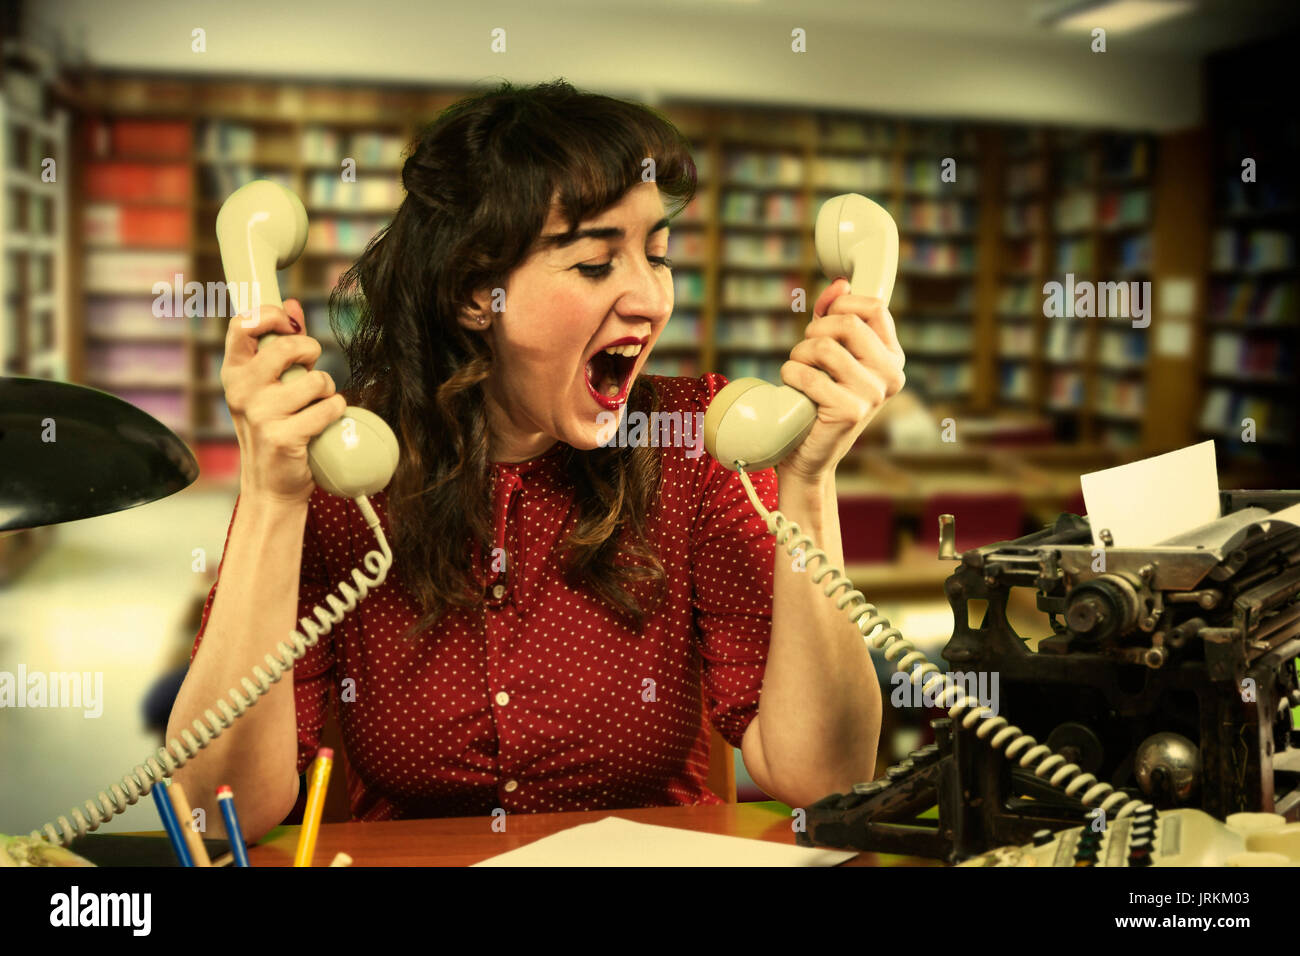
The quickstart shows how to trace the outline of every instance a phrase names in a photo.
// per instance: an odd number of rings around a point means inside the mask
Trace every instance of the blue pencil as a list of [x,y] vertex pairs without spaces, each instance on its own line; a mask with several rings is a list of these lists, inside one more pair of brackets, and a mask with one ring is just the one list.
[[195,865],[185,841],[167,791],[171,780],[164,779],[155,785],[151,790],[158,812],[178,860],[183,867],[191,867]]
[[221,785],[216,792],[223,816],[226,830],[235,867],[247,867],[251,866],[246,850],[239,821],[234,804],[233,790],[227,785]]

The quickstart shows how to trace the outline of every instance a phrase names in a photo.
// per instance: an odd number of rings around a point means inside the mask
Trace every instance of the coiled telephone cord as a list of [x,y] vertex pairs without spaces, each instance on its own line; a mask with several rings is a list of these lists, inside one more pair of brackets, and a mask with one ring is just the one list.
[[[780,511],[770,512],[761,503],[742,464],[736,468],[750,501],[779,543],[806,566],[820,558],[824,565],[810,574],[814,584],[829,576],[823,592],[828,598],[841,588],[849,589],[835,601],[855,624],[870,647],[883,652],[886,659],[895,662],[898,672],[909,673],[910,681],[928,695],[945,681],[944,673],[909,642],[854,587],[841,568],[832,566],[829,556]],[[1088,806],[1098,806],[1108,818],[1117,806],[1114,820],[1128,816],[1144,804],[1074,765],[1000,716],[987,716],[995,712],[954,685],[937,697],[954,720],[960,718],[965,729],[978,725],[975,734],[1009,759],[1019,758],[1019,765]],[[882,629],[874,638],[868,637],[878,626]],[[812,549],[802,553],[805,544]]]
[[188,729],[181,732],[181,739],[173,738],[129,774],[97,795],[98,807],[94,800],[84,803],[90,819],[76,807],[71,810],[72,822],[65,816],[58,817],[58,829],[50,823],[30,834],[33,839],[45,839],[53,844],[66,846],[75,839],[97,828],[151,792],[152,788],[223,733],[295,665],[297,661],[366,597],[371,589],[383,583],[392,564],[392,552],[369,500],[363,495],[353,499],[379,543],[381,551],[370,550],[362,559],[370,577],[357,567],[351,571],[356,588],[345,581],[338,585],[343,601],[333,594],[327,595],[328,611],[317,605],[313,610],[316,621],[306,617],[300,619],[301,630],[290,634],[291,644],[282,641],[277,644],[278,657],[268,653],[265,658],[271,674],[256,665],[252,670],[256,683],[245,677],[241,679],[247,697],[234,688],[229,691],[230,702],[220,698],[215,705],[220,714],[210,709],[192,725],[198,733],[198,738]]

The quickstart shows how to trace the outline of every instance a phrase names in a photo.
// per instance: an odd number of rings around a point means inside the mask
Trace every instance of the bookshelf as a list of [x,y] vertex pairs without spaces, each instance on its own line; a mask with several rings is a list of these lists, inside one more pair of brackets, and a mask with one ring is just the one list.
[[1004,407],[1040,411],[1040,400],[1047,377],[1047,364],[1040,344],[1046,340],[1046,322],[1042,306],[1042,288],[1048,277],[1048,164],[1046,131],[1014,128],[1002,131],[1002,217],[997,264],[997,298],[995,310],[997,333],[997,400]]
[[[1212,58],[1210,65],[1210,125],[1214,147],[1210,154],[1213,204],[1202,364],[1203,397],[1197,421],[1201,437],[1215,439],[1217,458],[1249,470],[1295,460],[1297,353],[1300,348],[1300,270],[1295,247],[1300,226],[1300,200],[1292,174],[1300,147],[1300,122],[1286,94],[1270,84],[1284,80],[1291,53],[1286,44],[1273,43]],[[1254,182],[1243,180],[1243,160],[1254,161]],[[1253,437],[1245,426],[1253,421]]]
[[[0,275],[0,375],[65,380],[68,376],[67,358],[71,333],[68,322],[68,208],[72,170],[68,148],[69,114],[52,91],[58,80],[58,68],[52,57],[41,47],[6,37],[0,52],[0,243],[3,259]],[[14,578],[53,542],[56,528],[42,527],[0,536],[0,585]]]
[[307,252],[279,277],[282,289],[303,302],[309,333],[321,341],[325,351],[318,363],[343,384],[349,373],[328,321],[327,302],[330,289],[401,202],[400,171],[403,148],[436,111],[455,99],[455,94],[401,89],[380,90],[226,80],[184,82],[140,75],[98,74],[80,77],[84,100],[80,145],[86,171],[82,208],[84,297],[77,318],[83,331],[83,380],[132,402],[174,429],[195,448],[205,478],[229,483],[238,474],[238,448],[219,378],[229,317],[221,291],[224,277],[215,236],[215,218],[225,196],[250,179],[267,178],[284,184],[303,198],[311,221]]
[[[773,110],[680,101],[661,108],[689,139],[700,175],[697,196],[674,221],[668,251],[674,262],[675,312],[646,368],[650,374],[698,375],[708,370],[773,379],[802,333],[823,285],[809,226],[822,200],[850,190],[878,200],[900,224],[900,269],[891,306],[908,358],[908,382],[946,412],[1050,417],[1060,442],[1102,442],[1138,456],[1195,441],[1201,389],[1185,387],[1189,373],[1209,393],[1217,381],[1150,350],[1156,329],[1133,329],[1129,316],[1047,317],[1042,286],[1049,281],[1138,282],[1191,275],[1202,282],[1198,247],[1211,245],[1205,225],[1188,218],[1195,148],[1174,138],[1104,130],[948,122],[839,111]],[[441,109],[468,91],[333,86],[223,79],[188,80],[106,73],[87,85],[83,279],[87,287],[80,322],[86,379],[106,382],[171,425],[194,444],[206,471],[231,471],[238,458],[219,380],[226,320],[204,309],[162,319],[150,314],[152,282],[180,271],[202,283],[222,279],[213,226],[222,198],[251,177],[276,178],[303,196],[313,223],[307,252],[281,281],[306,307],[309,331],[327,347],[320,364],[344,382],[348,372],[326,321],[329,288],[400,201],[400,149]],[[1210,289],[1209,303],[1244,300],[1261,305],[1209,321],[1267,320],[1294,299],[1294,284],[1250,275],[1252,294]],[[145,381],[114,381],[105,345],[130,348],[135,376],[152,369]],[[808,292],[803,314],[790,308],[795,289]],[[355,183],[341,180],[342,162],[355,160]],[[955,183],[939,175],[948,157],[956,161]],[[1272,208],[1224,216],[1274,216]]]

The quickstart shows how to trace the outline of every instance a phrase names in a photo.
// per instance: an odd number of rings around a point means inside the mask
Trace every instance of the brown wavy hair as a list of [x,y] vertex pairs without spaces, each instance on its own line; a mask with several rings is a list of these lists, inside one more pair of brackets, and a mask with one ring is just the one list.
[[[475,309],[474,291],[505,286],[508,274],[528,258],[555,201],[572,230],[615,203],[642,180],[644,159],[653,158],[655,179],[670,218],[687,205],[696,192],[697,172],[685,138],[663,115],[642,105],[576,90],[562,79],[525,88],[506,83],[448,106],[407,148],[400,178],[407,194],[391,221],[343,276],[329,298],[330,323],[347,356],[351,378],[341,390],[348,401],[379,414],[393,427],[401,447],[399,464],[387,491],[395,566],[424,611],[408,638],[436,623],[446,609],[481,604],[483,583],[474,574],[488,559],[491,541],[489,431],[484,385],[495,365],[489,337],[460,325],[458,317]],[[563,547],[562,566],[569,586],[588,588],[638,632],[662,596],[666,575],[647,532],[647,515],[659,498],[659,450],[652,447],[607,447],[581,451],[565,444],[557,454],[574,487],[577,522]],[[628,411],[655,412],[661,401],[651,379],[640,375],[629,394]]]

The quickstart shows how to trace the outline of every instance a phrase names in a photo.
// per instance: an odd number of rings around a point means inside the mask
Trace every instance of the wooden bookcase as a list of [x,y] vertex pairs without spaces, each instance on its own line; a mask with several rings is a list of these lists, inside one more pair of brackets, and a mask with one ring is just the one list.
[[[837,111],[773,110],[675,100],[660,107],[691,141],[701,180],[695,201],[675,220],[670,241],[676,296],[675,314],[646,370],[652,373],[695,376],[707,370],[779,380],[779,367],[811,318],[812,303],[826,283],[816,261],[810,225],[821,200],[848,190],[868,195],[893,213],[901,231],[900,269],[891,306],[908,359],[909,384],[946,412],[1049,419],[1061,442],[1114,444],[1135,458],[1195,441],[1202,402],[1200,383],[1177,357],[1152,348],[1160,309],[1148,302],[1153,326],[1135,330],[1127,318],[1045,318],[1042,287],[1049,280],[1150,281],[1155,292],[1167,276],[1205,281],[1196,256],[1210,249],[1209,220],[1188,214],[1185,197],[1210,191],[1187,135],[1156,137],[1116,131],[920,120]],[[401,148],[444,107],[469,90],[361,87],[267,81],[102,74],[83,79],[83,167],[122,162],[175,172],[186,191],[172,204],[119,198],[106,213],[83,189],[73,234],[86,233],[85,222],[129,221],[136,207],[174,216],[168,242],[158,245],[110,237],[82,251],[82,276],[103,274],[95,254],[164,253],[200,283],[222,279],[213,228],[220,202],[236,185],[255,177],[277,178],[304,197],[314,227],[307,252],[281,280],[284,290],[305,302],[309,331],[328,347],[322,362],[342,382],[348,377],[326,321],[325,298],[338,275],[396,206]],[[225,319],[192,314],[156,320],[147,310],[154,297],[138,282],[128,298],[90,283],[74,309],[73,374],[112,386],[144,408],[158,396],[212,473],[236,473],[237,452],[218,379]],[[158,348],[160,379],[123,382],[104,378],[103,345]],[[354,152],[361,189],[337,190],[341,158]],[[115,332],[105,318],[122,297],[138,321]],[[131,123],[156,124],[133,133],[151,152],[119,148],[133,137]],[[794,289],[806,290],[805,313],[790,308]],[[945,158],[956,161],[955,183],[939,176]],[[332,205],[342,195],[359,197],[357,205]],[[864,444],[884,440],[869,429]]]
[[[1210,135],[1201,149],[1212,176],[1209,215],[1213,220],[1213,234],[1207,248],[1208,295],[1204,302],[1204,335],[1200,366],[1203,396],[1196,425],[1201,438],[1214,438],[1218,459],[1267,475],[1286,462],[1294,475],[1300,468],[1295,450],[1298,418],[1296,402],[1300,357],[1300,265],[1295,248],[1300,237],[1300,194],[1293,176],[1300,150],[1300,120],[1289,92],[1294,53],[1289,39],[1278,40],[1212,57],[1208,66]],[[1247,160],[1254,164],[1252,182],[1242,177]]]
[[[0,273],[0,375],[60,379],[68,378],[67,356],[71,350],[68,301],[68,201],[72,168],[68,148],[69,115],[49,93],[57,78],[57,68],[43,49],[7,37],[0,58],[0,244],[4,259]],[[50,544],[55,530],[45,527],[0,536],[0,584],[10,579],[34,560]]]

